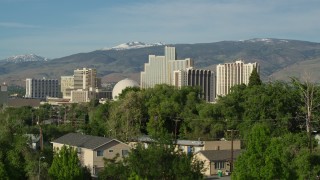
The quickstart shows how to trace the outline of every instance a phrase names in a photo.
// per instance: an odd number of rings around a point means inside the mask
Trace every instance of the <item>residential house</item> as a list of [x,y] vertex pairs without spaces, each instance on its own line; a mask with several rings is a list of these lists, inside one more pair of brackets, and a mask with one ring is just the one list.
[[77,150],[80,161],[82,165],[89,168],[93,177],[97,176],[98,172],[104,168],[104,158],[110,159],[114,158],[119,153],[119,160],[128,155],[129,150],[130,152],[130,147],[126,144],[118,140],[110,138],[86,135],[79,133],[70,133],[52,141],[54,151],[55,150],[59,150],[64,145],[73,147]]
[[[196,153],[203,150],[230,150],[231,148],[231,144],[233,144],[233,149],[241,149],[241,144],[240,140],[228,141],[224,140],[218,141],[209,141],[191,140],[178,140],[172,143],[176,145],[176,149],[188,154],[192,153]],[[135,141],[129,143],[130,146],[134,148],[137,143],[141,143],[146,147],[151,143],[155,143],[155,140],[154,140],[148,136],[141,136]]]
[[[218,171],[222,171],[224,174],[228,174],[231,170],[231,168],[230,164],[235,161],[241,152],[241,151],[242,150],[238,149],[237,150],[233,150],[233,154],[231,155],[232,151],[230,150],[208,150],[200,151],[194,155],[196,159],[204,162],[204,166],[205,170],[204,175],[207,176],[218,174]],[[231,156],[232,156],[233,161],[231,163]]]

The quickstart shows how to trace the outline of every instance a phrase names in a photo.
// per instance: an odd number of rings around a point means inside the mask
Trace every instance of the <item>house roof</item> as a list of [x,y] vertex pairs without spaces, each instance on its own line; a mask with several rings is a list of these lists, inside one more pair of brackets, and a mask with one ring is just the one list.
[[96,136],[86,135],[79,133],[70,133],[63,136],[52,141],[52,143],[57,143],[64,144],[72,146],[81,147],[89,149],[95,149],[110,142],[115,139],[103,137]]
[[[226,161],[231,159],[231,150],[203,150],[205,151],[201,151],[197,152],[200,153],[204,155],[208,160],[213,161]],[[233,159],[235,159],[239,156],[242,151],[243,150],[236,149],[238,150],[233,150]]]

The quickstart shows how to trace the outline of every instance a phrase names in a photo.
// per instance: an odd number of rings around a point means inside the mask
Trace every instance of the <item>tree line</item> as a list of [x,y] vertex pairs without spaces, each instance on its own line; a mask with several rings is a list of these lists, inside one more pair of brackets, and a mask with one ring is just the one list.
[[[54,158],[50,141],[68,132],[81,132],[92,135],[113,137],[125,142],[135,139],[144,133],[155,138],[168,137],[172,139],[207,140],[218,140],[222,138],[229,139],[228,130],[237,130],[236,138],[242,140],[244,151],[236,163],[233,175],[235,179],[278,179],[296,178],[300,179],[315,178],[320,172],[319,150],[312,134],[313,131],[319,130],[320,86],[292,79],[292,82],[282,82],[278,81],[262,83],[258,76],[251,75],[249,85],[238,85],[233,87],[228,95],[221,97],[214,103],[208,103],[201,99],[201,89],[197,87],[184,87],[180,89],[167,85],[158,85],[153,88],[141,90],[137,88],[128,88],[124,90],[117,101],[108,101],[104,104],[99,104],[97,100],[93,100],[89,103],[67,105],[58,107],[54,107],[48,104],[42,105],[37,109],[29,107],[13,108],[2,108],[0,112],[0,177],[13,177],[19,179],[37,177],[39,157],[45,156],[41,164],[42,172],[42,177],[49,177],[48,171]],[[44,141],[44,147],[41,152],[32,150],[26,145],[28,140],[23,134],[38,133],[41,125]],[[56,119],[56,124],[44,124],[45,120]],[[137,171],[133,171],[137,177]]]

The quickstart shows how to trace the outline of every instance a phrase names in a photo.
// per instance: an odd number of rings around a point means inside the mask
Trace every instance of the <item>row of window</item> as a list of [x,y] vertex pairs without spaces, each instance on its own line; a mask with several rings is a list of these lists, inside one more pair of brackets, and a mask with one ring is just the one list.
[[[103,156],[104,152],[104,150],[97,150],[97,151],[96,155],[99,156]],[[121,153],[122,157],[124,157],[128,156],[128,150],[122,150],[122,155]],[[113,153],[113,149],[109,149],[108,151],[109,153]]]

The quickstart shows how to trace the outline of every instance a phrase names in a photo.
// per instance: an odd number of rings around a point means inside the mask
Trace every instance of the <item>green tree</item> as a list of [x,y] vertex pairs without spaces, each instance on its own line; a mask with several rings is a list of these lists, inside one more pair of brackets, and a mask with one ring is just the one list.
[[53,161],[51,166],[49,169],[49,175],[53,178],[59,180],[63,180],[67,179],[72,180],[82,179],[83,177],[83,169],[80,164],[79,157],[78,159],[77,151],[71,147],[69,147],[63,146],[61,149],[56,151],[54,155]]
[[[108,174],[108,177],[116,179],[126,179],[130,177],[132,179],[181,179],[187,180],[190,179],[203,179],[201,172],[203,168],[203,163],[194,159],[193,159],[192,155],[188,155],[179,151],[175,151],[173,145],[160,143],[158,144],[150,144],[146,149],[143,145],[139,145],[129,153],[129,156],[122,162],[110,163],[110,161],[106,161],[107,165],[102,173],[103,174]],[[122,175],[126,175],[126,177],[122,177]]]
[[249,87],[251,87],[257,85],[261,85],[262,83],[262,82],[259,75],[257,71],[257,68],[254,68],[249,78],[248,88]]

